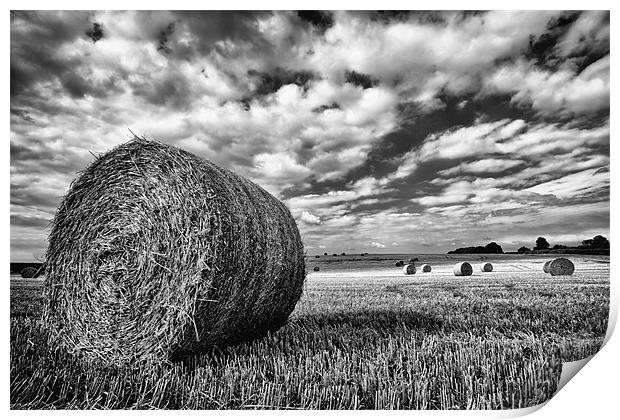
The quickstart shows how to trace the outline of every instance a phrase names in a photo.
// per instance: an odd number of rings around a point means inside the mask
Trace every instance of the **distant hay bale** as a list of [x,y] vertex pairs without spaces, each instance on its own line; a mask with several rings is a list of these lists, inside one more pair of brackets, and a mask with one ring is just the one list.
[[316,266],[312,269],[316,272],[320,271],[320,268],[317,266]]
[[418,261],[419,261],[418,258],[411,258],[410,260],[409,258],[408,264],[413,264]]
[[406,275],[412,275],[416,273],[416,269],[415,265],[411,264],[408,264],[403,267],[403,273]]
[[481,264],[481,271],[484,272],[492,272],[493,270],[493,266],[492,264],[487,262],[488,263]]
[[421,267],[421,271],[426,273],[427,272],[431,272],[432,268],[429,264],[423,264]]
[[560,257],[552,260],[548,267],[549,273],[553,276],[558,276],[573,275],[575,268],[573,262],[566,258]]
[[545,273],[549,273],[549,265],[551,264],[552,260],[549,260],[545,262],[543,266],[543,270]]
[[473,269],[470,263],[466,262],[458,262],[454,267],[454,275],[457,276],[469,276],[473,274]]
[[396,267],[400,267],[404,266],[404,261],[400,260],[401,261],[397,261],[395,265]]
[[21,270],[20,274],[22,278],[34,278],[38,271],[36,268],[28,266]]
[[68,350],[86,359],[116,365],[148,361],[162,362],[172,356],[203,351],[215,345],[224,346],[259,337],[283,326],[301,296],[305,275],[304,251],[297,225],[286,206],[256,184],[195,155],[162,143],[136,138],[96,158],[72,183],[53,220],[46,257],[47,267],[44,320],[56,341]]

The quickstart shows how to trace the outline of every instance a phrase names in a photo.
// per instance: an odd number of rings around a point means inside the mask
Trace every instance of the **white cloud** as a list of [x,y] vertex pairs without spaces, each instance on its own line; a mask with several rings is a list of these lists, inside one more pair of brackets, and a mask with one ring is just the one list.
[[320,218],[307,211],[303,211],[301,214],[300,220],[308,224],[317,225],[321,224]]
[[372,242],[368,245],[371,247],[376,248],[386,248],[386,245],[383,244],[379,242]]
[[548,114],[559,112],[571,114],[586,114],[606,109],[609,105],[609,94],[610,88],[609,71],[610,59],[608,55],[589,66],[578,74],[568,68],[553,72],[541,70],[522,60],[514,64],[508,64],[494,72],[486,81],[487,92],[514,93],[513,101],[523,104],[530,104],[535,109],[543,113]]
[[497,173],[522,165],[524,161],[516,159],[502,159],[488,158],[466,163],[459,164],[458,166],[438,172],[442,175],[447,176],[454,175],[460,173],[471,173],[475,174],[486,173]]
[[590,169],[564,176],[564,177],[547,182],[531,187],[525,190],[541,194],[552,194],[561,199],[577,197],[599,191],[603,188],[608,187],[610,181],[609,176],[609,172],[597,172],[597,170]]

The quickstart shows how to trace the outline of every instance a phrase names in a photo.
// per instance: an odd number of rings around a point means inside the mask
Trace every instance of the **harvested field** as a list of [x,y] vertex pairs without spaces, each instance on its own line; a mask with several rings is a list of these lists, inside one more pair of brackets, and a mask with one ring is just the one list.
[[[454,259],[424,258],[433,262],[433,271],[422,276],[404,276],[391,259],[383,262],[381,268],[370,268],[361,260],[357,268],[345,258],[321,257],[321,272],[310,272],[302,297],[286,327],[265,337],[239,346],[216,350],[163,366],[125,370],[90,366],[86,368],[63,351],[50,351],[37,323],[41,308],[41,281],[11,277],[11,407],[15,409],[38,408],[239,408],[428,409],[477,408],[486,409],[519,408],[542,403],[554,395],[563,362],[585,358],[599,350],[607,327],[609,304],[609,263],[603,260],[571,256],[577,269],[571,277],[552,277],[539,269],[548,257],[541,255],[534,258],[494,260],[494,271],[456,279],[452,272]],[[458,257],[474,262],[474,257]]]

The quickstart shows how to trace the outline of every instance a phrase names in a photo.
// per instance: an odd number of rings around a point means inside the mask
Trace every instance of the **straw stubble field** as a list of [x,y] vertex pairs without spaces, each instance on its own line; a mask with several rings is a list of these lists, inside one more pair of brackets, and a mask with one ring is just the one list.
[[11,408],[164,408],[172,409],[259,408],[354,409],[444,409],[471,408],[498,409],[527,407],[544,402],[554,394],[563,362],[591,356],[600,348],[607,326],[609,302],[609,259],[571,256],[577,268],[573,277],[553,277],[542,272],[543,256],[533,259],[494,261],[494,273],[482,273],[475,264],[474,277],[456,277],[451,273],[453,262],[433,265],[433,272],[406,276],[390,262],[384,262],[385,268],[355,268],[356,262],[342,262],[347,269],[332,269],[325,263],[319,272],[309,274],[302,297],[286,326],[264,338],[235,347],[213,351],[165,365],[118,369],[83,364],[46,341],[38,322],[41,309],[41,281],[11,279]]

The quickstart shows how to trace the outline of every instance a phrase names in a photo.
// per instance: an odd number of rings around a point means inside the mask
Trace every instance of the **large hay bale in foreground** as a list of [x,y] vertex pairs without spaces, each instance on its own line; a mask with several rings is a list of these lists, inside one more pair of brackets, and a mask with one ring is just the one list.
[[545,262],[543,266],[543,270],[545,273],[549,273],[549,265],[551,264],[552,260],[549,260]]
[[453,271],[455,276],[469,276],[473,274],[473,269],[470,263],[466,262],[459,262],[454,266],[454,270]]
[[492,264],[487,262],[488,263],[481,264],[481,271],[484,272],[492,272],[493,270],[493,266]]
[[427,272],[431,272],[432,268],[429,264],[423,264],[421,267],[421,271],[426,273]]
[[22,278],[34,278],[38,271],[36,268],[28,266],[21,270],[20,274]]
[[551,261],[548,268],[549,272],[552,276],[558,276],[571,275],[574,273],[575,267],[571,260],[561,257],[555,259]]
[[414,264],[408,264],[403,267],[403,273],[406,275],[412,275],[416,273],[416,268]]
[[257,338],[284,325],[300,297],[305,276],[303,245],[295,222],[286,206],[261,188],[248,180],[185,151],[162,143],[136,138],[99,157],[79,175],[62,201],[53,220],[46,257],[47,264],[45,321],[56,339],[71,352],[117,365],[145,361],[162,361],[169,357]]

